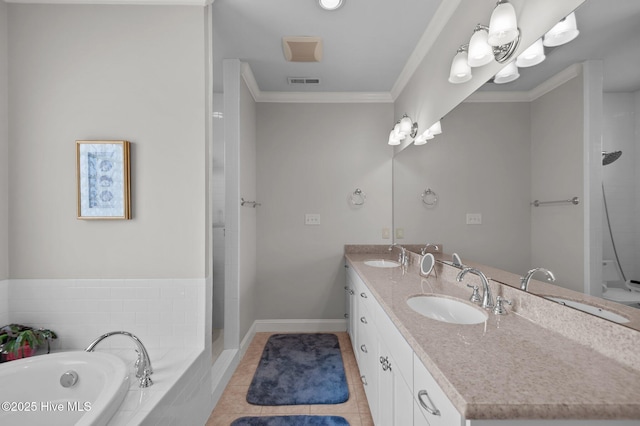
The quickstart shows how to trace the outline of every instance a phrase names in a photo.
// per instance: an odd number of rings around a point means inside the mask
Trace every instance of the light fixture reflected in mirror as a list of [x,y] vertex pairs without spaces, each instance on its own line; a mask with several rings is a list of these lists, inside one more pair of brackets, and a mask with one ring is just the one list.
[[440,120],[429,127],[428,131],[433,135],[437,135],[442,133],[442,129]]
[[569,42],[576,38],[579,34],[579,30],[577,28],[575,13],[573,12],[559,22],[549,31],[545,35],[543,41],[544,46],[553,47],[561,45]]
[[463,83],[469,81],[472,77],[471,68],[468,63],[468,45],[464,45],[459,48],[452,62],[448,81],[454,84],[458,84]]
[[541,37],[529,47],[522,53],[517,57],[516,62],[517,67],[527,67],[534,66],[544,61],[546,57],[545,55],[543,43]]
[[428,129],[417,137],[414,141],[415,146],[416,145],[422,145],[426,144],[428,140],[434,139],[434,135]]
[[517,67],[515,61],[513,61],[507,65],[500,71],[494,76],[493,82],[497,84],[502,84],[506,83],[511,82],[519,78],[519,72]]

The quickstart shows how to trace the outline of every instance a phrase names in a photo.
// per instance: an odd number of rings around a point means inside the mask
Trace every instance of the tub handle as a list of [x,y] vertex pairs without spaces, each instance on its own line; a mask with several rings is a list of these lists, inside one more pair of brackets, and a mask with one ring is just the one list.
[[60,378],[60,383],[63,387],[68,388],[73,386],[77,383],[78,379],[78,373],[73,370],[69,370],[62,374]]

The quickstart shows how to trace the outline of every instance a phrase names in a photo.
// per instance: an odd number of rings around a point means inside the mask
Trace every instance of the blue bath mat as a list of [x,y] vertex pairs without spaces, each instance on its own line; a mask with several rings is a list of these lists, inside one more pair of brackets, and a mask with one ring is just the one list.
[[336,416],[319,416],[298,415],[294,416],[283,416],[261,417],[244,417],[237,419],[231,423],[231,426],[349,426],[347,420],[342,417]]
[[333,334],[277,334],[270,337],[266,344],[257,369],[247,394],[247,401],[252,404],[265,406],[288,405],[337,404],[345,402],[349,396],[344,367],[337,336]]

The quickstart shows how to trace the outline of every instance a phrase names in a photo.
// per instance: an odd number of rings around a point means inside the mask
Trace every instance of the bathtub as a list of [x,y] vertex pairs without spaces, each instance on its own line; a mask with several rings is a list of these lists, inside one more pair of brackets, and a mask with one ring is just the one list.
[[[0,425],[74,425],[78,426],[91,425],[99,426],[106,425],[117,410],[129,389],[129,370],[122,359],[112,354],[98,352],[70,351],[36,356],[0,364]],[[62,387],[61,376],[69,370],[77,372],[77,382],[70,387]]]

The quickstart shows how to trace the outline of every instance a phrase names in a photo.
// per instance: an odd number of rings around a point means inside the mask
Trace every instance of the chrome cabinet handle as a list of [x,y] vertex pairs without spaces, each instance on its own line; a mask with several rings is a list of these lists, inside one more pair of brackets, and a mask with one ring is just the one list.
[[[439,416],[441,415],[440,411],[436,408],[435,407],[426,390],[420,390],[418,393],[418,400],[421,406],[429,413],[435,416]],[[424,401],[422,398],[425,395],[430,405],[434,406],[434,408],[429,407]]]
[[366,378],[363,374],[360,378],[361,378],[361,383],[362,381],[363,385],[367,386],[368,384],[366,380]]
[[368,324],[368,323],[365,317],[364,316],[360,318],[360,321],[364,324]]
[[362,292],[360,295],[361,297],[366,299],[367,297],[366,293]]
[[366,346],[364,344],[360,346],[361,351],[365,353],[368,353]]
[[381,364],[383,371],[392,371],[391,364],[388,359],[388,357],[384,357],[380,356],[379,360]]

